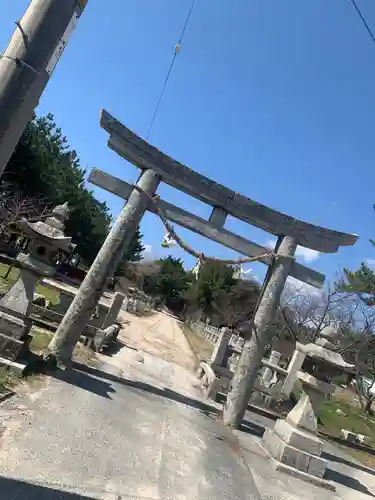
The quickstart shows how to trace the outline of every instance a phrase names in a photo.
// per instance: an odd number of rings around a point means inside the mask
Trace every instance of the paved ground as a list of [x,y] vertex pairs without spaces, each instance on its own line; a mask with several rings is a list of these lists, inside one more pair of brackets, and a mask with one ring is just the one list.
[[104,364],[99,369],[77,365],[75,370],[58,378],[49,378],[37,391],[25,393],[0,405],[0,417],[6,430],[0,444],[0,499],[49,499],[76,500],[84,499],[203,500],[242,500],[259,499],[258,489],[263,500],[334,500],[369,499],[375,497],[375,473],[356,463],[337,447],[326,444],[326,457],[329,461],[329,478],[337,483],[337,493],[332,493],[275,471],[259,443],[264,427],[273,425],[272,421],[248,412],[246,416],[248,424],[234,434],[225,429],[216,418],[220,405],[203,400],[194,371],[196,360],[176,321],[168,316],[160,314],[146,318],[124,315],[130,322],[121,333],[118,350],[110,356],[100,356]]
[[[241,454],[235,437],[210,415],[210,408],[199,402],[200,392],[188,381],[196,379],[180,365],[172,363],[124,347],[98,370],[80,366],[70,374],[62,374],[63,380],[52,378],[30,398],[27,394],[3,403],[0,412],[7,431],[2,439],[0,449],[0,498],[29,500],[46,498],[72,500],[87,498],[156,500],[160,499],[187,500],[203,499],[208,500],[226,499],[241,500],[259,499],[251,474]],[[174,332],[176,345],[181,345],[181,352],[175,347],[174,357],[189,364],[190,349],[186,351],[182,333]],[[168,342],[171,318],[163,317],[160,324],[162,331],[152,330],[156,336],[159,332]],[[149,318],[150,325],[155,325],[155,319]]]

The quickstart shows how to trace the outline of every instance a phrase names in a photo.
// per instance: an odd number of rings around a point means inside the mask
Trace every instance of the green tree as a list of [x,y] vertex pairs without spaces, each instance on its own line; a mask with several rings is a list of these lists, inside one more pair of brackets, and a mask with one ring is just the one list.
[[187,289],[188,285],[187,274],[184,269],[182,260],[171,256],[166,257],[168,258],[158,260],[156,263],[160,266],[159,271],[150,275],[145,277],[143,284],[143,290],[150,295],[159,295],[168,307],[175,310],[182,310],[184,303],[183,296],[183,292]]
[[[367,264],[363,262],[357,271],[351,271],[344,268],[344,279],[338,283],[338,287],[343,291],[357,294],[367,305],[375,305],[375,274],[373,270],[369,268]],[[375,240],[370,239],[371,246],[375,246]],[[373,205],[373,209],[375,210],[375,205]]]
[[118,277],[127,275],[127,269],[129,263],[138,262],[142,260],[142,253],[145,249],[142,243],[142,238],[143,236],[138,227],[127,249],[125,249],[119,264],[115,273]]
[[[373,270],[368,267],[365,263],[362,263],[359,269],[354,272],[344,268],[345,280],[340,283],[341,290],[357,294],[367,305],[375,305],[375,274]],[[374,244],[374,243],[371,239],[371,243]]]
[[[70,148],[67,138],[63,135],[61,129],[57,127],[52,114],[42,117],[34,116],[26,128],[8,164],[4,174],[4,182],[14,187],[14,191],[20,192],[27,198],[42,198],[48,200],[48,204],[52,207],[67,201],[71,210],[70,217],[66,224],[66,232],[77,245],[77,251],[86,264],[91,264],[100,248],[110,228],[111,218],[107,205],[96,200],[92,192],[85,188],[85,169],[81,168],[79,159],[76,151]],[[127,258],[131,260],[139,253],[140,245],[140,234],[138,230],[132,245],[135,255],[131,251],[127,252]]]
[[231,286],[228,292],[218,294],[218,298],[214,301],[212,305],[219,322],[219,326],[227,326],[231,328],[235,328],[240,330],[245,334],[249,328],[258,300],[260,291],[260,286],[257,281],[250,279],[244,280],[240,279]]
[[214,261],[210,261],[201,265],[198,278],[188,289],[184,297],[188,303],[190,309],[202,310],[207,317],[211,317],[217,309],[216,304],[219,304],[225,294],[229,293],[230,289],[237,282],[233,277],[233,267]]

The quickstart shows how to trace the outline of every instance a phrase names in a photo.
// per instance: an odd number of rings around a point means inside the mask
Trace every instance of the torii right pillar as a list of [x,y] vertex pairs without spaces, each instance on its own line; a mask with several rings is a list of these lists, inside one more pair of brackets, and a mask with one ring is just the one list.
[[252,325],[252,334],[245,342],[240,356],[223,411],[223,420],[225,425],[236,428],[240,425],[253,389],[261,360],[267,344],[270,339],[270,328],[274,319],[287,278],[294,259],[297,244],[293,238],[287,236],[282,239],[275,256],[275,261],[272,270],[257,308]]

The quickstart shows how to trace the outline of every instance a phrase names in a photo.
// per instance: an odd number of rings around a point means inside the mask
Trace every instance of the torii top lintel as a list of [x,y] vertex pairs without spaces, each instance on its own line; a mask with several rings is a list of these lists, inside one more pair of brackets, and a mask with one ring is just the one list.
[[340,232],[311,224],[297,219],[272,209],[243,196],[187,167],[163,153],[138,136],[107,112],[102,109],[100,124],[110,135],[108,143],[109,147],[140,169],[152,169],[159,174],[164,182],[212,206],[217,206],[222,208],[229,214],[272,234],[279,236],[292,236],[299,245],[322,252],[333,253],[337,251],[340,246],[351,246],[359,239],[357,235]]

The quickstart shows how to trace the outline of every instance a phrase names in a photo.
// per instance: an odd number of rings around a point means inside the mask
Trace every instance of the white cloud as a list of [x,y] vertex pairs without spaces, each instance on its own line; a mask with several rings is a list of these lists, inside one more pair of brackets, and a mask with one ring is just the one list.
[[317,250],[310,249],[300,246],[298,246],[296,251],[296,255],[297,257],[301,257],[305,262],[311,262],[317,260],[320,256],[320,252],[316,251]]
[[152,245],[150,244],[144,244],[144,250],[142,253],[142,262],[150,262],[154,260],[155,260],[155,258]]
[[375,268],[375,259],[365,259],[365,262],[367,266],[371,268]]
[[[301,246],[297,246],[296,253],[296,257],[301,259],[305,262],[307,263],[312,262],[316,260],[320,257],[320,252],[319,252],[315,250],[306,248]],[[275,246],[276,241],[274,240],[269,240],[265,243],[267,247],[273,249]]]

